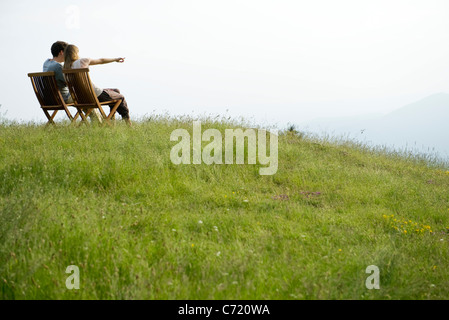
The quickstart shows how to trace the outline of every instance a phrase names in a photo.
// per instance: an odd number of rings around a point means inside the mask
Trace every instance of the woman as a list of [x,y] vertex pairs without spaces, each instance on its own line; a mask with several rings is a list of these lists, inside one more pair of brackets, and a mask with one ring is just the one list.
[[[79,59],[79,50],[77,46],[73,45],[68,45],[64,51],[64,69],[74,69],[87,68],[93,65],[105,64],[115,62],[124,63],[124,58],[117,58],[113,59],[105,58],[97,59],[83,58]],[[102,89],[98,87],[93,84],[93,87],[99,101],[100,102],[108,101],[112,100],[121,99],[122,101],[117,110],[117,111],[126,122],[129,126],[131,123],[129,117],[129,110],[125,99],[118,89]],[[114,104],[110,104],[110,108],[112,108]]]

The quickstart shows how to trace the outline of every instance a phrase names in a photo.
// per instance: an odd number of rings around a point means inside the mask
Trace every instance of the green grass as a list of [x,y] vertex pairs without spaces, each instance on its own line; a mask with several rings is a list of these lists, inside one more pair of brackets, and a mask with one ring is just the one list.
[[[274,176],[259,176],[259,165],[172,165],[169,152],[176,143],[170,141],[170,133],[178,127],[193,131],[190,119],[155,117],[135,123],[133,129],[120,124],[113,128],[59,126],[45,129],[40,125],[0,124],[0,299],[368,299],[447,299],[449,295],[449,233],[449,174],[444,164],[424,158],[374,149],[353,143],[286,132],[279,134],[279,170]],[[380,270],[380,290],[369,290],[365,287],[366,267],[376,265]],[[68,265],[77,265],[80,269],[80,290],[68,290],[65,285]],[[216,128],[222,132],[239,124],[219,120],[203,121],[203,129]]]

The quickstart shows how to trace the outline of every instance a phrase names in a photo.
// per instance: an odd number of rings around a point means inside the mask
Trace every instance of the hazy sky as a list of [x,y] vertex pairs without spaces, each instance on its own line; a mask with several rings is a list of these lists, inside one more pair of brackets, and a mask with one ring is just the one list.
[[341,116],[388,112],[437,92],[449,92],[449,0],[203,0],[113,1],[55,1],[1,0],[0,5],[0,67],[0,113],[10,119],[43,121],[44,117],[26,73],[41,71],[44,60],[50,57],[50,45],[58,39],[78,45],[82,57],[126,57],[126,63],[90,67],[93,82],[102,87],[120,88],[127,99],[132,116],[168,112],[172,114],[219,114],[242,115],[256,120],[282,123],[299,122],[321,116]]

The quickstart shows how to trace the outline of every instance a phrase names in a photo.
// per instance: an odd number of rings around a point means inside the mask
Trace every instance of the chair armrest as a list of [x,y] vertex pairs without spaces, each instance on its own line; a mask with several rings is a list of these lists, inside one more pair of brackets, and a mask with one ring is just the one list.
[[118,101],[122,99],[116,99],[114,100],[107,101],[101,102],[100,101],[100,105],[102,105],[114,103],[118,102]]

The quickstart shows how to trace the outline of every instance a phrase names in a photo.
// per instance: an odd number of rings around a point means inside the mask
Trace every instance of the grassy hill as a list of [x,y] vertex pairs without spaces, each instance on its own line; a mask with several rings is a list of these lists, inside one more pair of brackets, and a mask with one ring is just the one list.
[[[36,125],[0,125],[0,299],[394,299],[445,299],[449,297],[449,173],[446,166],[435,161],[375,150],[349,142],[320,140],[294,132],[284,132],[279,135],[279,169],[274,176],[259,176],[259,165],[173,165],[170,160],[170,151],[175,143],[170,141],[170,133],[177,128],[193,129],[191,120],[157,117],[134,124],[133,129],[118,124],[115,128],[79,127],[44,128]],[[71,264],[80,268],[80,290],[66,289],[66,269]],[[378,266],[380,271],[380,290],[368,290],[365,285],[367,277],[366,268],[371,265]],[[223,130],[240,125],[220,120],[208,120],[202,127]]]

